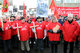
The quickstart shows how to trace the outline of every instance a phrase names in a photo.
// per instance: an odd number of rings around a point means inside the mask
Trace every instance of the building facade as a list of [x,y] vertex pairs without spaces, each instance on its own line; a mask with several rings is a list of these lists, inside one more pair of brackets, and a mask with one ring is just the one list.
[[[80,7],[80,0],[54,0],[56,5],[59,6],[64,7],[62,6],[67,7]],[[50,5],[52,1],[53,0],[49,0],[49,7]]]

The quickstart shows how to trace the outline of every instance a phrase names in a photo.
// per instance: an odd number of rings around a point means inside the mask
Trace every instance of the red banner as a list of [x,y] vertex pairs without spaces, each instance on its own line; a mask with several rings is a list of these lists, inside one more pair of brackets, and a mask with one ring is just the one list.
[[79,7],[57,7],[58,15],[66,16],[71,13],[72,14],[75,16],[76,15],[80,16],[79,15]]

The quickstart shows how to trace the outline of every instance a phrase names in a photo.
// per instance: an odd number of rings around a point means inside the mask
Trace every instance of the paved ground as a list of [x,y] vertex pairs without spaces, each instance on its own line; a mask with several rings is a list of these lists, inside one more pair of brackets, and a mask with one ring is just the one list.
[[[63,53],[63,44],[60,44],[58,48],[58,53]],[[45,48],[44,53],[50,53],[50,48]],[[11,53],[20,53],[20,50],[14,49],[13,52],[8,52]],[[78,49],[74,48],[74,53],[78,53]],[[35,52],[34,49],[31,49],[31,51],[32,53],[36,53],[36,50]],[[0,47],[0,53],[2,53],[2,49]],[[39,52],[37,52],[37,53],[41,53]]]

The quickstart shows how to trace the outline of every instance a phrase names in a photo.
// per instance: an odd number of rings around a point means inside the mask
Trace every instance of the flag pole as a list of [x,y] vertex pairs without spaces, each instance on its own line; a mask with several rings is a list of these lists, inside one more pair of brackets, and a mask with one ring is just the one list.
[[63,2],[63,8],[64,6],[64,0]]

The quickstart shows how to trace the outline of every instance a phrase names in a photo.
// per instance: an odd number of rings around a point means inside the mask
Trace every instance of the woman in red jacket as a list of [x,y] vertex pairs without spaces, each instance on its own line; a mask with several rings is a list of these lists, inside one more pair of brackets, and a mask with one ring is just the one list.
[[68,20],[64,23],[62,29],[64,41],[64,53],[67,53],[67,48],[69,43],[70,47],[69,53],[73,53],[74,43],[76,40],[76,36],[78,35],[79,27],[78,23],[73,19],[73,15],[71,14],[68,15]]
[[58,49],[58,45],[60,41],[60,37],[61,25],[60,25],[55,17],[54,16],[51,20],[51,23],[49,23],[48,28],[49,36],[48,34],[50,44],[51,52],[51,53],[55,53],[53,52],[57,53]]

